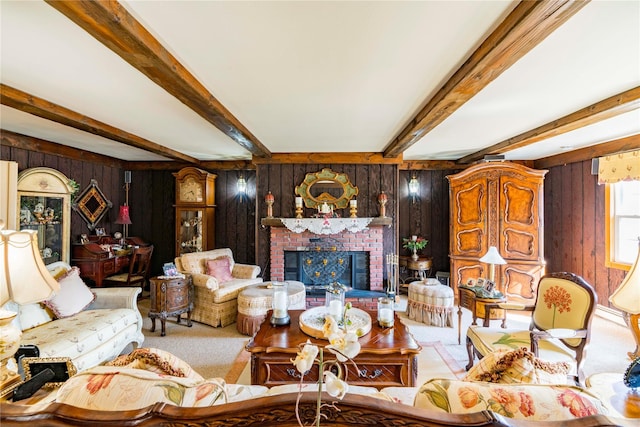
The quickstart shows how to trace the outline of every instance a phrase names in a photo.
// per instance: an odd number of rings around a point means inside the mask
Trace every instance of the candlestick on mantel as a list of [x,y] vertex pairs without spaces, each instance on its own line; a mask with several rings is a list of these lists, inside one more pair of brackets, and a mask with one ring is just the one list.
[[357,216],[357,200],[353,199],[354,200],[350,200],[350,217],[352,218],[356,218]]

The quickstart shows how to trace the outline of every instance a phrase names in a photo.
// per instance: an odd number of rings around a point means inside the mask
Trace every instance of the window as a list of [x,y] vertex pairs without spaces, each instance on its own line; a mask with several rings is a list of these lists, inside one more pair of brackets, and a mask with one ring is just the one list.
[[607,256],[606,263],[607,267],[629,270],[636,257],[639,246],[638,240],[640,236],[640,181],[621,181],[614,184],[606,184],[605,192],[606,226],[606,250]]

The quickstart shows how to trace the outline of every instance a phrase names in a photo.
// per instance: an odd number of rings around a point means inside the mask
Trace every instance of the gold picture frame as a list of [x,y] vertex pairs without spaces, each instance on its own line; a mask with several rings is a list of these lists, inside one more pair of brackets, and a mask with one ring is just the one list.
[[77,370],[73,363],[69,357],[48,358],[34,357],[23,357],[21,360],[25,376],[25,382],[39,373],[48,368],[54,372],[54,376],[53,380],[44,384],[43,388],[56,388],[61,386],[64,382],[77,373]]

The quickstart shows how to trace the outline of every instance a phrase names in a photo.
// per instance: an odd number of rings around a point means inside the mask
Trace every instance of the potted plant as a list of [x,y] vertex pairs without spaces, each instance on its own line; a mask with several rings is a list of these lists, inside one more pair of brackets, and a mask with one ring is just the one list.
[[413,261],[418,260],[419,256],[417,255],[417,251],[420,251],[425,248],[429,241],[421,237],[416,236],[418,235],[414,235],[409,238],[403,238],[403,248],[408,249],[412,251],[412,257]]

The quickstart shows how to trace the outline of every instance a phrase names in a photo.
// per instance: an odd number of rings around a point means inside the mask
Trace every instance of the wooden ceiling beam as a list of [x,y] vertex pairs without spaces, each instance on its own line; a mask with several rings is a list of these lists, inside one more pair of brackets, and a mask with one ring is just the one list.
[[194,164],[198,164],[200,160],[189,156],[114,127],[51,102],[4,84],[0,84],[0,103],[18,110],[49,120],[83,131],[154,153],[169,158],[183,161]]
[[471,163],[481,159],[486,155],[501,154],[553,137],[620,115],[640,108],[640,87],[636,87],[611,97],[541,126],[491,146],[459,159],[458,163]]
[[148,31],[120,4],[114,0],[101,1],[83,0],[44,0],[50,5],[82,28],[92,36],[191,109],[255,156],[260,157],[271,157],[270,151],[230,112]]
[[521,1],[507,17],[443,86],[410,121],[400,133],[384,150],[384,157],[393,157],[405,151],[441,123],[507,69],[531,50],[588,3],[588,1],[574,0],[556,0],[552,1]]
[[623,138],[575,150],[565,153],[539,159],[534,161],[534,169],[548,169],[555,166],[560,166],[583,161],[616,153],[640,149],[640,133]]
[[53,155],[71,159],[100,164],[100,165],[115,168],[120,168],[124,169],[127,162],[119,159],[68,146],[45,140],[21,134],[0,128],[0,145]]
[[314,164],[318,163],[363,164],[402,164],[402,155],[392,158],[384,158],[381,152],[321,152],[319,153],[274,153],[269,159],[263,158],[253,157],[252,162],[254,165],[261,164]]

